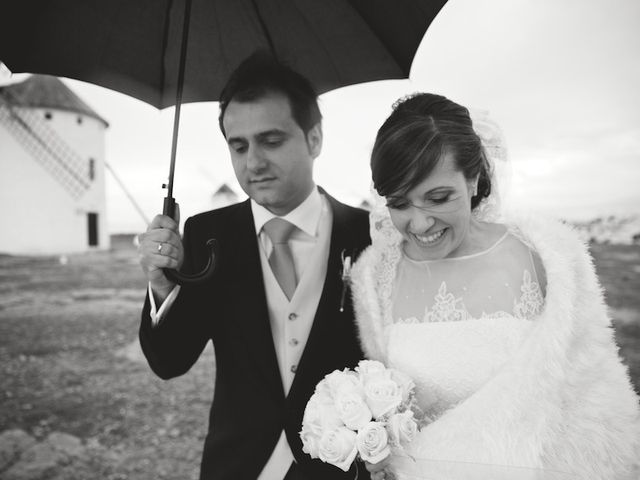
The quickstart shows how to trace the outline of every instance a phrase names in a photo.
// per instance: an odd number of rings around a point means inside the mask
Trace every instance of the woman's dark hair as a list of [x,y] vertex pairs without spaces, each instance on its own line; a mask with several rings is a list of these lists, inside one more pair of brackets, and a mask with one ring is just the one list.
[[478,192],[471,200],[472,210],[491,192],[490,173],[485,151],[478,136],[474,130],[468,109],[442,96],[422,92],[396,102],[393,111],[378,131],[371,157],[371,168],[374,187],[380,196],[404,196],[429,175],[445,153],[451,152],[455,159],[457,168],[469,180],[478,177]]
[[219,125],[222,133],[226,136],[223,124],[224,115],[229,103],[233,100],[240,102],[251,102],[259,99],[271,93],[279,93],[284,95],[289,101],[293,118],[306,135],[322,118],[317,100],[317,93],[309,80],[286,65],[280,62],[268,52],[260,50],[247,57],[232,73],[220,95]]

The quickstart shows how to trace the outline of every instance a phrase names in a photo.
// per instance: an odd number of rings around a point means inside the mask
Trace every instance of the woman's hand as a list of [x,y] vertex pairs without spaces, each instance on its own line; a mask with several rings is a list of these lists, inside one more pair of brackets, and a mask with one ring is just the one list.
[[367,470],[370,472],[371,480],[391,480],[395,477],[386,469],[389,465],[389,457],[388,457],[375,464],[364,461],[364,464]]

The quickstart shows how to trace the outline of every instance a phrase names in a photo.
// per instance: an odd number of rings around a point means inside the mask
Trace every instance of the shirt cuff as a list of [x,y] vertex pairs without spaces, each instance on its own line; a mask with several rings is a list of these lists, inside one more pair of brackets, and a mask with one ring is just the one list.
[[148,294],[150,301],[150,312],[151,322],[153,327],[157,326],[169,310],[171,306],[175,300],[180,290],[180,285],[175,286],[161,305],[159,309],[157,309],[153,293],[150,284],[148,286]]

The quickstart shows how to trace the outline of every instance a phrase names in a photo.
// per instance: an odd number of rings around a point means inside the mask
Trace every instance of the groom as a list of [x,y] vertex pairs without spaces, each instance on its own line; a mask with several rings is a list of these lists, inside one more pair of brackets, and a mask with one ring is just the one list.
[[[363,356],[356,334],[350,295],[344,295],[343,264],[346,257],[354,258],[370,242],[367,213],[338,202],[313,183],[312,166],[322,147],[321,117],[315,92],[308,80],[265,54],[254,54],[243,62],[231,76],[221,95],[219,124],[227,141],[236,178],[249,197],[247,201],[197,215],[186,221],[182,241],[175,221],[165,216],[157,216],[140,239],[140,261],[149,281],[149,293],[143,309],[139,338],[150,367],[160,378],[168,379],[186,373],[196,361],[209,340],[213,342],[216,358],[215,391],[201,465],[200,479],[230,480],[243,479],[277,480],[320,479],[354,479],[355,466],[347,473],[303,454],[299,433],[305,405],[322,377],[335,369],[354,367]],[[207,260],[205,241],[215,237],[219,245],[215,277],[200,285],[176,286],[163,275],[162,268],[181,268],[186,272],[199,270]],[[361,467],[360,478],[369,474]]]

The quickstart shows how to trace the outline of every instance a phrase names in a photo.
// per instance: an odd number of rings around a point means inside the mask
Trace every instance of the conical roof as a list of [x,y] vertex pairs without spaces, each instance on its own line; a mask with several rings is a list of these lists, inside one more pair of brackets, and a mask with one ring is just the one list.
[[32,75],[24,81],[0,87],[0,92],[6,92],[8,98],[13,105],[25,107],[38,108],[46,108],[69,111],[83,114],[94,118],[102,122],[107,128],[108,122],[98,114],[58,78],[53,76],[43,75]]
[[227,183],[223,183],[216,191],[213,195],[230,194],[236,195],[236,193]]

